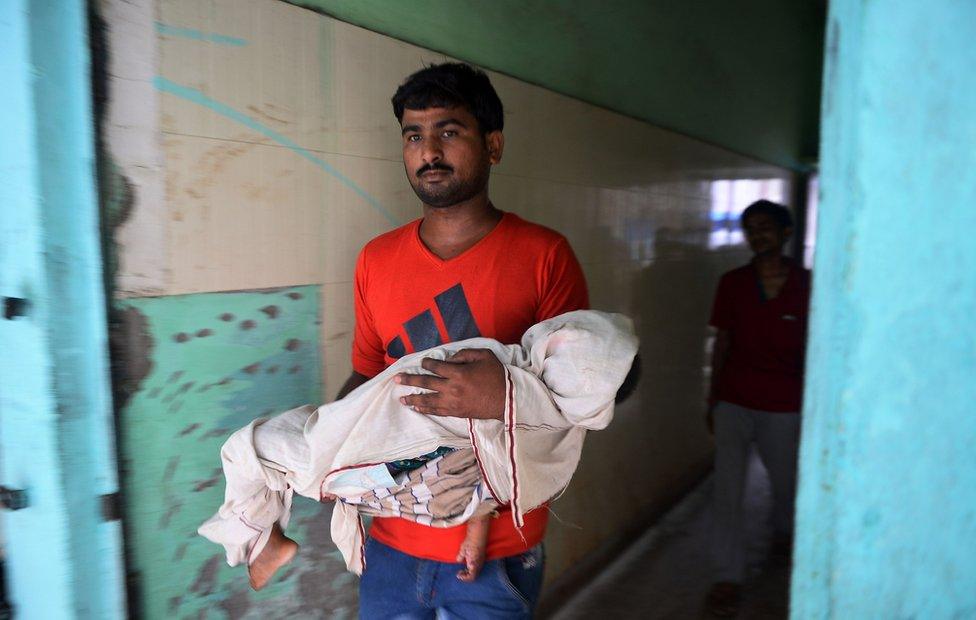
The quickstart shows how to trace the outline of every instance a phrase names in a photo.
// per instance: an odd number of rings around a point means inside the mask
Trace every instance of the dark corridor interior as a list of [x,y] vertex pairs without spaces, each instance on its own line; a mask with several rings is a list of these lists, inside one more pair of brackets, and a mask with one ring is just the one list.
[[[714,618],[705,608],[705,597],[711,583],[709,556],[709,533],[712,511],[711,504],[712,480],[710,476],[639,538],[587,586],[562,604],[551,616],[554,620],[580,620],[598,617],[620,619],[662,620]],[[754,452],[749,467],[744,504],[744,513],[747,578],[744,584],[742,604],[736,619],[775,620],[788,618],[789,583],[790,571],[788,559],[776,556],[771,548],[772,530],[769,520],[771,493],[765,470]]]

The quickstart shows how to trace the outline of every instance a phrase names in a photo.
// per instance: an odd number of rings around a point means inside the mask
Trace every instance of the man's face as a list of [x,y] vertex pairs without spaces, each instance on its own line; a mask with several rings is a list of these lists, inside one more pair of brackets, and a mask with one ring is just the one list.
[[449,207],[472,198],[486,190],[491,166],[501,160],[502,134],[498,131],[483,135],[474,116],[464,107],[443,108],[435,107],[421,110],[405,110],[402,118],[403,160],[408,179],[416,194],[424,204],[437,208]]
[[758,213],[749,216],[743,223],[743,229],[745,237],[754,254],[758,256],[775,255],[781,254],[784,246],[792,232],[792,228],[782,226],[771,216],[765,213]]

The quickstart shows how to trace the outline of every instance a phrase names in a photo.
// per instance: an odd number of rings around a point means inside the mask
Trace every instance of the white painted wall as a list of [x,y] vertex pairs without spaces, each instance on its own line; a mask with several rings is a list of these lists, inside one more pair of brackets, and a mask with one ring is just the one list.
[[105,23],[106,46],[110,51],[106,66],[109,94],[102,138],[119,175],[127,181],[128,188],[113,184],[115,191],[115,206],[120,207],[121,193],[127,191],[134,207],[114,233],[114,242],[119,245],[119,269],[115,283],[117,294],[127,296],[160,294],[165,290],[168,281],[167,238],[168,231],[165,205],[163,152],[161,148],[159,99],[152,84],[158,70],[158,42],[155,32],[156,3],[152,0],[99,0],[97,9]]

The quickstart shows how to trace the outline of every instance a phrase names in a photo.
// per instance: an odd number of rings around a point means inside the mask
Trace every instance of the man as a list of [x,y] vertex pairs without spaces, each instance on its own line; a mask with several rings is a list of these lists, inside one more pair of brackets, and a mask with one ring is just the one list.
[[708,399],[707,423],[716,440],[713,537],[712,543],[714,582],[706,601],[709,611],[720,616],[732,616],[738,611],[744,570],[742,531],[742,499],[750,445],[754,442],[771,481],[773,497],[774,550],[788,556],[792,535],[806,327],[810,288],[810,273],[783,255],[783,249],[792,232],[792,218],[787,207],[763,200],[751,204],[740,216],[745,236],[754,256],[750,263],[721,276],[710,323],[718,330],[713,351],[711,388]]
[[[408,180],[423,204],[423,218],[374,239],[361,250],[355,273],[356,322],[352,354],[354,371],[339,393],[340,398],[407,353],[474,336],[490,337],[507,344],[518,342],[523,332],[533,324],[568,311],[588,308],[588,295],[582,271],[567,241],[557,233],[495,208],[488,199],[490,168],[501,161],[504,145],[502,104],[485,74],[464,64],[448,63],[429,67],[409,76],[392,98],[394,112],[401,125],[403,158]],[[435,617],[486,618],[530,617],[540,591],[544,560],[541,545],[549,514],[544,507],[527,514],[520,532],[506,513],[492,520],[487,543],[487,562],[478,578],[469,583],[458,582],[457,554],[465,533],[464,527],[436,529],[398,518],[374,518],[365,552],[366,567],[360,586],[360,617],[431,618]],[[437,376],[398,375],[400,383],[431,391],[404,397],[403,402],[420,413],[480,419],[502,419],[506,386],[502,366],[488,350],[466,350],[447,361],[424,360],[424,367]]]

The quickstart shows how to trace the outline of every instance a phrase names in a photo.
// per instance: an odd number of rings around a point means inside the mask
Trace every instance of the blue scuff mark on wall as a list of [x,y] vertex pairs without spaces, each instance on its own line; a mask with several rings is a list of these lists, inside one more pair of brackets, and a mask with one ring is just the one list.
[[171,94],[204,107],[262,134],[299,155],[335,178],[362,198],[395,227],[402,223],[364,189],[337,169],[287,137],[245,114],[225,104],[210,98],[199,90],[178,84],[162,76],[155,76],[154,85],[157,90]]
[[[307,390],[308,377],[303,373],[292,372],[294,368],[300,366],[304,368],[317,363],[318,351],[309,346],[303,346],[299,352],[283,351],[275,355],[265,356],[258,362],[243,368],[228,376],[233,381],[247,386],[246,390],[228,391],[229,395],[220,401],[222,414],[215,422],[216,426],[222,428],[238,428],[244,426],[254,419],[256,413],[262,417],[281,413],[280,396],[281,392],[299,394]],[[297,401],[293,405],[304,404]]]
[[174,26],[159,22],[155,23],[156,32],[161,35],[179,37],[197,41],[208,42],[241,47],[249,44],[246,40],[234,37],[212,33],[208,33],[194,29]]

